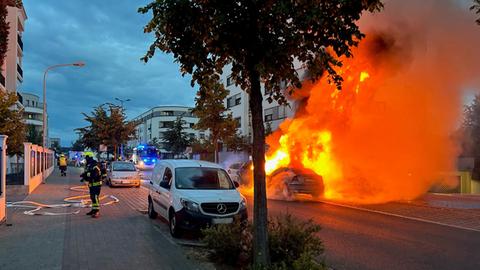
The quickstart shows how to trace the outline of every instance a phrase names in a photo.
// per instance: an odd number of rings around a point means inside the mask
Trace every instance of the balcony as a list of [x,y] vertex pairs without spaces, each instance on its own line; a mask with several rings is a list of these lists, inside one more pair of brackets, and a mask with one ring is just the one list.
[[1,72],[0,73],[0,84],[5,87],[5,78]]
[[17,71],[21,77],[22,79],[23,77],[23,70],[17,62]]
[[23,43],[22,38],[18,33],[17,35],[17,40],[19,45],[23,52]]

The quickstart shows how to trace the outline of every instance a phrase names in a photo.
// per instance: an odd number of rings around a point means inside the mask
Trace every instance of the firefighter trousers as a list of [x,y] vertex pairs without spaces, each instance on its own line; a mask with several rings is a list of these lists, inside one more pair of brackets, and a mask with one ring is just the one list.
[[101,190],[101,186],[90,186],[89,189],[90,196],[92,203],[92,211],[97,212],[98,212],[100,207],[100,203],[99,199]]

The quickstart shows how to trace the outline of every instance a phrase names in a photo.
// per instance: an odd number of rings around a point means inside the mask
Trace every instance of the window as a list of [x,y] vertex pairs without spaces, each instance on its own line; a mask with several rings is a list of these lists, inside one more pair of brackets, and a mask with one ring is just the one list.
[[234,119],[236,123],[236,128],[241,128],[241,117],[236,117],[238,118],[234,118]]
[[159,123],[159,127],[162,128],[173,128],[174,124],[174,121],[160,121]]
[[161,111],[160,115],[163,116],[173,116],[174,114],[174,112],[172,111]]
[[192,128],[194,128],[195,123],[194,125],[194,123],[189,123],[189,127]]
[[136,171],[136,169],[133,163],[125,162],[114,162],[113,165],[113,171]]
[[286,118],[287,116],[286,106],[274,106],[276,107],[269,108],[264,110],[264,118],[266,122],[268,121],[272,121]]
[[236,94],[228,98],[227,99],[227,108],[230,108],[241,104],[241,93]]
[[205,139],[205,134],[204,133],[200,133],[199,135],[200,139]]
[[170,189],[172,178],[172,173],[171,169],[167,167],[165,170],[163,177],[161,182],[163,182],[165,186],[165,188]]
[[233,80],[231,75],[229,75],[226,80],[226,86],[234,85],[233,84]]

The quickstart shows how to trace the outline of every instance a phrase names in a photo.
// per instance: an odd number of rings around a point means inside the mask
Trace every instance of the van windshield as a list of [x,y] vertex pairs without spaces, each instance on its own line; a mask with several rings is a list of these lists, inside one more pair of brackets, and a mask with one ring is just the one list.
[[182,168],[175,168],[175,185],[177,189],[203,189],[216,190],[233,189],[235,188],[232,182],[229,178],[227,174],[224,170],[216,168],[194,167],[186,167]]

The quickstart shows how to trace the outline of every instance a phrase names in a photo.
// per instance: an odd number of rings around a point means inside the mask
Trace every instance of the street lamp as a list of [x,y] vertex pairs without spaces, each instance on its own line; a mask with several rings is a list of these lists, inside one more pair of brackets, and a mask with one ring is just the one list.
[[[121,99],[117,97],[114,99],[118,101],[122,104],[121,105],[122,111],[126,111],[125,110],[123,103],[126,102],[131,101],[131,99],[127,98],[129,99]],[[120,147],[120,154],[122,159],[124,158],[123,151],[123,142]]]
[[[42,145],[44,149],[47,148],[46,129],[46,81],[47,75],[49,70],[60,67],[72,66],[81,67],[85,66],[84,62],[78,61],[80,62],[76,62],[67,64],[60,64],[54,65],[47,67],[47,68],[44,73],[43,84],[43,114],[42,133],[43,131],[42,138]],[[44,172],[45,168],[45,165],[43,165],[42,172],[42,183],[45,183],[45,176]]]

